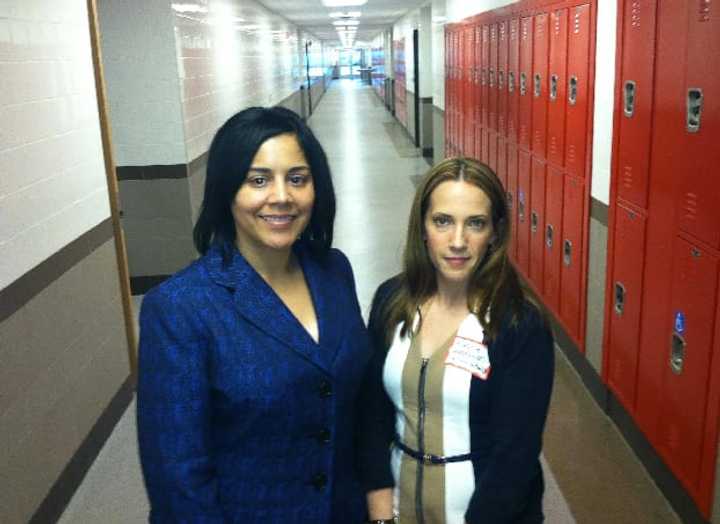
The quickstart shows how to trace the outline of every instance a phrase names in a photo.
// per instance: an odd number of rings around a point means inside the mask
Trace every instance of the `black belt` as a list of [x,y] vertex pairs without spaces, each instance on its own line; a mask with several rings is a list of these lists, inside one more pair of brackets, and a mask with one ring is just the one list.
[[436,465],[449,463],[460,462],[472,459],[474,457],[474,453],[469,453],[450,456],[442,456],[430,454],[423,454],[408,447],[398,440],[394,440],[394,444],[407,455],[426,465]]

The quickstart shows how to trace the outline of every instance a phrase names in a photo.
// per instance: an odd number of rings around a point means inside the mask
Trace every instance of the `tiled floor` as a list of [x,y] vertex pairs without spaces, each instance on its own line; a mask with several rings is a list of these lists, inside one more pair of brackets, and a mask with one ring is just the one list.
[[[338,199],[335,244],[349,256],[354,268],[361,306],[366,314],[376,285],[399,270],[401,249],[409,209],[417,177],[429,167],[412,146],[406,133],[387,112],[378,98],[370,89],[355,82],[336,81],[320,102],[311,124],[327,152],[333,171]],[[558,352],[556,383],[546,435],[545,462],[547,490],[545,502],[547,522],[554,524],[589,523],[672,523],[679,522],[612,425],[590,398],[572,369]],[[137,456],[133,404],[122,419],[63,516],[61,523],[133,523],[146,521],[148,507]]]

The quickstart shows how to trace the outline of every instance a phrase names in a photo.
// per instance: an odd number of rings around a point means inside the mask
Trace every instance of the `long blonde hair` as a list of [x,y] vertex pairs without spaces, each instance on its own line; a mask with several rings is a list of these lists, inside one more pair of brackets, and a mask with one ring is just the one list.
[[383,311],[385,339],[388,343],[396,327],[401,324],[401,336],[412,335],[413,320],[422,305],[437,292],[436,270],[429,256],[424,240],[424,222],[433,191],[442,183],[448,181],[462,181],[476,186],[487,195],[491,203],[491,213],[494,239],[485,256],[471,275],[468,287],[468,309],[476,314],[490,341],[495,338],[505,317],[509,315],[508,321],[515,324],[521,317],[526,303],[531,303],[542,312],[542,308],[534,295],[521,281],[508,256],[508,249],[511,233],[508,208],[504,189],[496,174],[486,165],[470,158],[451,158],[440,162],[427,173],[417,189],[411,209],[403,258],[403,270],[398,288],[385,304]]

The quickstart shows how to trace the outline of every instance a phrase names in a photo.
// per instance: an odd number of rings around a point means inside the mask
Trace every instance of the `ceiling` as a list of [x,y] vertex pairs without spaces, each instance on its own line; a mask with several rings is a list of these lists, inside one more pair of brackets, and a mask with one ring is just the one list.
[[363,15],[358,18],[359,22],[356,41],[368,42],[410,11],[426,4],[429,0],[368,0],[365,5],[357,7],[341,7],[333,8],[325,7],[321,0],[259,0],[263,5],[276,13],[281,15],[296,25],[323,40],[339,42],[338,35],[332,23],[335,19],[329,17],[330,12],[344,11],[360,11]]

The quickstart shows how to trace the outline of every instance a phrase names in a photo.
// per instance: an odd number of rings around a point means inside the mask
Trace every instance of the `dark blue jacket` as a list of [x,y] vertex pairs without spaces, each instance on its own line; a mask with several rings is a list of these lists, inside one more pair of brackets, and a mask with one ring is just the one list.
[[355,474],[354,439],[356,393],[369,356],[367,336],[357,301],[351,267],[344,254],[334,249],[321,261],[303,247],[295,247],[308,284],[318,317],[320,342],[316,344],[275,293],[235,249],[229,265],[224,265],[220,248],[212,248],[209,253],[147,294],[142,305],[138,389],[138,428],[141,460],[151,507],[150,522],[225,523],[356,523],[364,518],[364,499]]

